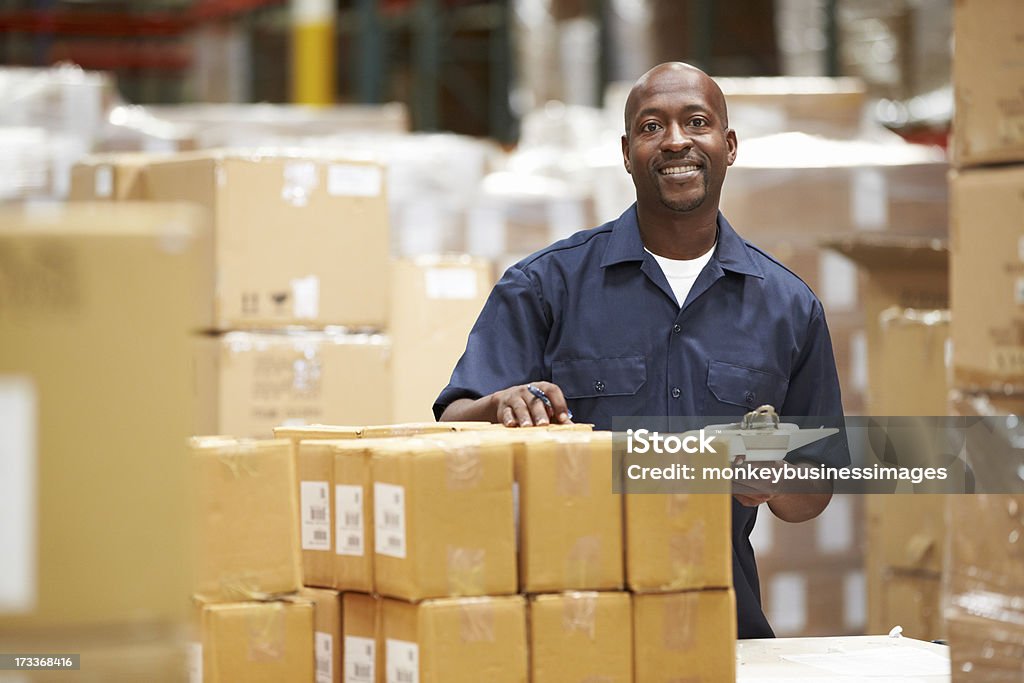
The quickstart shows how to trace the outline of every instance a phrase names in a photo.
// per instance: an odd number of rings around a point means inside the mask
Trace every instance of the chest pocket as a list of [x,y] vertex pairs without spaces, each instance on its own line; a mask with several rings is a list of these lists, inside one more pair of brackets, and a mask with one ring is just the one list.
[[753,410],[761,405],[770,404],[781,413],[788,387],[788,380],[776,374],[719,361],[712,360],[709,364],[707,384],[708,391],[702,413],[709,416],[728,416],[740,414]]
[[554,361],[552,365],[552,381],[560,387],[567,399],[597,398],[635,395],[646,382],[646,362],[643,356],[590,359],[578,359],[562,361]]

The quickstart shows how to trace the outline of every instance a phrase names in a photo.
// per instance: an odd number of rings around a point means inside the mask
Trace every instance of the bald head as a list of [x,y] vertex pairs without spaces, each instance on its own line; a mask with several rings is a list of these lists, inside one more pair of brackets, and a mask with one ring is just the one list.
[[691,65],[681,62],[665,62],[654,67],[640,77],[632,87],[627,98],[624,114],[625,131],[628,137],[633,119],[642,103],[652,95],[682,87],[695,87],[702,90],[718,116],[724,127],[728,129],[728,116],[725,98],[719,86],[703,71]]

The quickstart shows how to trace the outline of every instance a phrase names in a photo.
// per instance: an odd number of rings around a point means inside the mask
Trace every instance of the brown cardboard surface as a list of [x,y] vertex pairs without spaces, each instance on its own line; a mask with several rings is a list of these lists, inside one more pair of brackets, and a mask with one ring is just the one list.
[[252,441],[215,437],[192,439],[193,463],[197,500],[197,516],[198,564],[195,593],[208,602],[254,599],[297,591],[301,584],[301,570],[296,472],[288,441],[282,440]]
[[927,572],[937,575],[942,571],[946,544],[946,506],[948,500],[957,497],[938,494],[916,494],[912,495],[873,495],[865,497],[867,516],[867,558],[869,565],[883,569],[894,568]]
[[1024,629],[1019,624],[970,615],[954,614],[948,620],[952,677],[952,683],[1016,683],[1024,677]]
[[138,153],[118,153],[89,156],[78,162],[71,168],[71,179],[68,197],[69,201],[88,200],[142,200],[147,198],[144,169],[147,163],[164,158],[168,158],[168,154]]
[[623,584],[622,537],[622,495],[612,494],[612,436],[610,432],[550,432],[539,436],[525,438],[516,449],[515,461],[516,478],[519,488],[519,552],[520,590],[528,593],[572,590],[621,589]]
[[383,600],[376,596],[346,591],[342,596],[343,626],[344,646],[343,650],[344,670],[343,680],[347,683],[377,683],[384,680],[383,655],[383,644],[381,638],[382,616],[381,612]]
[[390,330],[394,345],[393,374],[394,413],[392,419],[398,422],[433,419],[432,407],[435,399],[448,382],[451,372],[465,349],[468,336],[485,302],[494,281],[490,262],[467,256],[449,256],[398,260],[392,266],[392,296]]
[[382,440],[372,456],[375,552],[374,565],[376,591],[384,595],[412,600],[450,596],[495,595],[514,593],[517,589],[513,500],[513,451],[507,441],[486,437],[487,431]]
[[955,51],[952,74],[955,103],[951,146],[953,161],[959,167],[999,162],[1024,161],[1024,90],[1020,87],[1024,79],[1024,42],[1018,29],[1024,22],[1024,7],[1015,0],[963,0],[954,4],[954,21]]
[[559,594],[535,596],[529,603],[531,682],[536,683],[583,683],[599,680],[609,683],[631,683],[633,679],[633,645],[631,596],[627,593],[572,592]]
[[3,473],[0,477],[0,511],[9,545],[1,552],[5,568],[0,633],[24,635],[35,629],[50,633],[54,626],[90,628],[105,623],[177,622],[189,615],[191,539],[188,518],[191,490],[184,444],[193,427],[194,399],[189,379],[189,333],[206,324],[199,311],[209,272],[209,234],[206,216],[192,206],[86,203],[60,206],[40,205],[0,209],[0,418],[4,438]]
[[[286,424],[320,423],[357,424],[386,420],[391,412],[391,341],[385,335],[314,331],[280,333],[236,331],[217,336],[215,344],[203,344],[198,350],[197,372],[214,373],[213,377],[200,377],[196,384],[216,394],[215,432],[243,437],[268,438],[275,427]],[[329,438],[344,438],[333,434]]]
[[524,683],[528,680],[526,610],[525,599],[521,596],[429,600],[416,605],[386,598],[383,603],[383,631],[385,672],[387,681],[417,680],[421,683],[476,683],[480,681],[499,683]]
[[849,559],[839,559],[831,561],[813,560],[806,563],[794,562],[794,566],[787,568],[758,569],[764,611],[777,637],[819,637],[837,635],[859,635],[864,633],[867,608],[867,601],[864,571],[860,562]]
[[1008,167],[999,169],[962,171],[951,175],[952,206],[951,239],[951,302],[954,381],[958,387],[1001,390],[1005,384],[1024,385],[1024,241],[1019,217],[1024,210],[1024,167]]
[[[860,299],[863,307],[866,332],[868,375],[867,415],[912,415],[935,408],[935,390],[929,392],[926,404],[915,398],[911,404],[893,403],[907,399],[898,394],[888,399],[884,397],[886,387],[891,388],[884,373],[886,362],[882,358],[886,345],[882,329],[883,312],[894,307],[925,312],[949,308],[949,251],[942,240],[909,239],[875,236],[860,236],[829,241],[826,245],[854,261],[862,270]],[[933,353],[928,359],[937,364],[939,358]],[[929,381],[937,383],[934,373]],[[876,391],[882,391],[882,395],[876,397]]]
[[635,592],[668,592],[691,589],[724,588],[732,586],[731,497],[726,494],[628,494],[625,499],[626,551],[626,580],[628,588]]
[[736,630],[735,597],[732,589],[723,589],[633,596],[634,646],[635,650],[634,671],[636,683],[671,683],[680,679],[704,683],[736,680]]
[[925,310],[890,307],[881,313],[878,322],[878,339],[877,354],[868,359],[877,361],[876,383],[870,387],[873,409],[876,415],[897,416],[938,416],[946,414],[950,379],[946,362],[950,323],[949,310]]
[[[951,539],[949,574],[952,594],[963,596],[981,591],[1001,596],[1004,601],[1018,600],[1024,589],[1024,495],[977,494],[949,496],[949,519]],[[1022,611],[1018,603],[1017,612]]]
[[300,590],[300,596],[314,604],[314,640],[316,683],[341,683],[343,676],[342,666],[343,640],[342,622],[343,618],[341,593],[333,590],[307,587]]
[[205,683],[226,683],[238,681],[276,683],[307,683],[314,679],[314,608],[312,602],[300,601],[250,602],[218,604],[200,604],[202,679]]
[[897,625],[902,627],[902,636],[922,640],[935,640],[948,638],[943,612],[941,577],[899,572],[895,571],[887,572],[881,581],[881,608],[878,614],[869,609],[869,634],[885,634]]
[[389,227],[383,168],[361,161],[325,157],[245,156],[214,152],[204,156],[191,155],[148,165],[145,175],[150,199],[194,201],[208,207],[215,215],[217,286],[216,325],[221,330],[294,324],[314,327],[334,325],[385,327],[388,317]]

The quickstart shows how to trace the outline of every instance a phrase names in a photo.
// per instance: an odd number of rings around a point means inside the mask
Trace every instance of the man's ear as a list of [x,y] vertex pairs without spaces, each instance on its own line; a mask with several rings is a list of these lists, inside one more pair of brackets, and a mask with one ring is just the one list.
[[627,173],[631,174],[631,166],[629,158],[629,148],[627,135],[623,134],[621,138],[621,142],[623,159],[625,169]]
[[728,149],[727,161],[729,166],[733,165],[736,159],[738,150],[738,140],[735,132],[732,128],[726,130],[726,138]]

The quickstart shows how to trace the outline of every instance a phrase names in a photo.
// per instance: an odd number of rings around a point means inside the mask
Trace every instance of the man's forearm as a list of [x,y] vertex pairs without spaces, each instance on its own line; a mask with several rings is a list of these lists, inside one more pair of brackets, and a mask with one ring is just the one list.
[[478,399],[465,398],[456,400],[449,404],[440,417],[440,421],[471,421],[498,422],[497,413],[494,403],[494,395],[489,395]]

